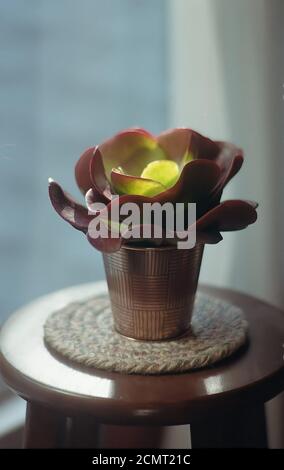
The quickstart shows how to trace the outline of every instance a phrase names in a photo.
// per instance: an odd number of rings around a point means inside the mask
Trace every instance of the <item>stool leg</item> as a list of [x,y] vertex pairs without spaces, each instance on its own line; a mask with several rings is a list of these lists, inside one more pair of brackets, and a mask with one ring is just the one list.
[[36,403],[27,403],[26,418],[24,437],[24,448],[59,448],[63,447],[65,435],[66,418],[59,413]]
[[264,405],[257,405],[256,407],[236,409],[231,412],[221,412],[210,417],[205,421],[198,423],[194,423],[191,427],[191,434],[192,448],[267,448],[266,420],[265,415]]
[[77,416],[71,417],[69,423],[68,435],[67,448],[77,448],[85,449],[98,448],[99,444],[99,439],[100,427],[95,420],[91,416]]

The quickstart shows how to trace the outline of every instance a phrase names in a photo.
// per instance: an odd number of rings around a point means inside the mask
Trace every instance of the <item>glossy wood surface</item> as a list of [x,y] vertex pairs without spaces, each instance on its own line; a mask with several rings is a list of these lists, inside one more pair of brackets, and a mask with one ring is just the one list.
[[185,374],[157,376],[128,375],[92,370],[84,370],[59,360],[48,351],[43,342],[43,325],[49,313],[62,307],[67,303],[106,290],[105,282],[69,288],[41,298],[12,315],[2,329],[0,339],[1,349],[0,366],[2,375],[11,388],[27,400],[52,407],[69,416],[86,412],[91,414],[97,422],[115,424],[130,424],[141,425],[145,424],[168,425],[193,423],[208,419],[209,413],[225,412],[233,407],[238,407],[262,404],[284,389],[284,363],[283,359],[284,317],[283,312],[251,297],[227,290],[204,286],[202,290],[232,302],[243,308],[250,324],[250,341],[247,347],[231,358],[213,367]]

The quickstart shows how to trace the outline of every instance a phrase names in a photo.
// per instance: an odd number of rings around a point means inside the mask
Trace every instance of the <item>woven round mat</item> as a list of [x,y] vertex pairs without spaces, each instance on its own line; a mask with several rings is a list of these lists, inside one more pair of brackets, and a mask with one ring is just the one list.
[[132,374],[150,374],[179,373],[211,365],[216,362],[229,356],[241,346],[246,340],[248,325],[240,309],[222,300],[204,294],[199,292],[196,300],[192,322],[191,331],[185,336],[177,340],[157,342],[134,341],[124,337],[114,331],[109,299],[106,294],[91,298],[82,302],[72,303],[49,316],[44,326],[44,337],[47,344],[53,350],[71,361],[86,366],[109,371],[114,371]]

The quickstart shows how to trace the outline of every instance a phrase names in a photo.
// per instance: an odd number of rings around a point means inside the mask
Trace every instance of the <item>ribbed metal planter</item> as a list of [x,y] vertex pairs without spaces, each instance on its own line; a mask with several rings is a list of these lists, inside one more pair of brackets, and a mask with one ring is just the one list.
[[122,247],[118,252],[103,255],[115,328],[121,334],[134,339],[145,340],[163,340],[177,337],[185,333],[190,326],[193,307],[204,246],[200,244],[190,250],[178,249],[174,247],[142,248],[127,246]]

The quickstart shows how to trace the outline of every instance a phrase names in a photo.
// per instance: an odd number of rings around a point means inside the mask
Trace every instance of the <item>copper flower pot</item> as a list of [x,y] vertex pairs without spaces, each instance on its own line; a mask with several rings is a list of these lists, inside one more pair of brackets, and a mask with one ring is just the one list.
[[177,337],[185,333],[190,326],[193,307],[198,281],[204,245],[199,244],[190,250],[178,249],[174,247],[146,248],[124,246],[117,252],[103,255],[106,274],[115,328],[119,333],[134,339],[145,340],[163,340]]

